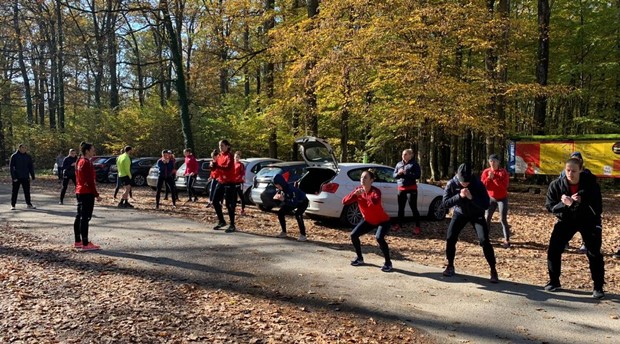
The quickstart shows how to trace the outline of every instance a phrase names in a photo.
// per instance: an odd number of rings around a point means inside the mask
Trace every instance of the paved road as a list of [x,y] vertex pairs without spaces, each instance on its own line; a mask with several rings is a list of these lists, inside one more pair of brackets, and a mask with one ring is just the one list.
[[[129,274],[137,270],[155,270],[165,278],[208,285],[232,291],[281,299],[301,307],[325,306],[370,316],[396,319],[429,332],[441,342],[458,343],[620,343],[619,295],[608,295],[604,301],[592,300],[590,291],[569,290],[557,293],[546,293],[538,286],[506,281],[495,285],[487,283],[487,277],[459,275],[448,279],[442,277],[440,268],[422,266],[410,261],[395,261],[394,273],[382,273],[379,269],[383,258],[373,254],[366,254],[367,267],[352,267],[347,264],[354,254],[334,247],[254,235],[240,232],[228,234],[206,228],[204,224],[137,210],[122,210],[97,206],[92,221],[91,239],[105,249],[94,254],[110,257]],[[22,201],[16,211],[9,210],[10,187],[2,183],[0,187],[0,220],[49,242],[69,246],[72,242],[72,225],[75,207],[71,205],[58,206],[56,195],[37,194],[33,196],[38,209],[28,211]]]

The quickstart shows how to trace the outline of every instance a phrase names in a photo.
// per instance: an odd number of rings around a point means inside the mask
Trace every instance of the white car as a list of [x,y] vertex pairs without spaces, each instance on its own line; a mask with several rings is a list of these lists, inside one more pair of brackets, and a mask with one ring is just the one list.
[[[331,146],[323,140],[315,137],[302,137],[294,141],[299,144],[301,155],[308,164],[307,173],[299,180],[299,188],[306,193],[309,200],[309,205],[305,214],[318,217],[337,218],[344,224],[354,226],[362,220],[362,215],[356,203],[346,206],[342,205],[342,199],[359,185],[362,172],[370,168],[374,169],[376,173],[376,179],[372,185],[381,190],[383,206],[390,217],[397,217],[398,213],[397,193],[398,195],[397,183],[393,175],[394,168],[385,165],[362,163],[337,163]],[[441,208],[443,189],[429,184],[418,183],[418,200],[417,205],[420,216],[427,216],[434,220],[444,219],[446,215],[446,210]],[[405,217],[413,216],[407,204],[405,208]]]

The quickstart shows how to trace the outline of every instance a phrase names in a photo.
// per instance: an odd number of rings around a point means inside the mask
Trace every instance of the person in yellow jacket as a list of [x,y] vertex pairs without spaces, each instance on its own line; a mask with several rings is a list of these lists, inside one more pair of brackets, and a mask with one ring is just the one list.
[[131,191],[131,182],[132,178],[131,171],[131,160],[130,153],[132,150],[132,146],[126,146],[124,149],[124,153],[119,156],[116,161],[118,172],[118,177],[121,184],[124,188],[120,203],[118,205],[119,208],[133,208],[135,207],[128,202],[128,198]]

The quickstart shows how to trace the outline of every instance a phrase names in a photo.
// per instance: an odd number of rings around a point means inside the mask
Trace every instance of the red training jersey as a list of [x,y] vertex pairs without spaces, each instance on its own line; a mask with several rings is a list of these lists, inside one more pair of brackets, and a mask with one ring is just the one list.
[[348,195],[343,198],[342,203],[346,205],[357,202],[363,217],[366,221],[372,225],[378,225],[387,221],[389,221],[390,218],[382,206],[381,191],[373,185],[370,190],[359,195],[355,193],[361,188],[363,190],[363,186],[359,186]]
[[235,183],[237,184],[244,183],[245,181],[245,166],[243,163],[239,162],[235,162],[234,165]]
[[482,184],[486,187],[489,197],[493,198],[497,200],[502,200],[506,198],[508,194],[509,177],[508,173],[504,168],[500,168],[494,172],[493,179],[489,178],[489,174],[493,169],[489,167],[482,172],[481,178]]
[[219,183],[225,184],[230,183],[234,183],[235,179],[234,156],[229,152],[221,152],[216,158],[214,168],[217,179]]
[[96,176],[94,166],[90,160],[83,157],[81,157],[78,162],[76,166],[76,189],[76,194],[94,194],[97,198],[99,195],[96,189]]
[[199,168],[198,163],[194,155],[193,154],[185,157],[185,161],[186,169],[184,175],[187,176],[193,173],[193,174],[197,175],[198,174],[198,170]]

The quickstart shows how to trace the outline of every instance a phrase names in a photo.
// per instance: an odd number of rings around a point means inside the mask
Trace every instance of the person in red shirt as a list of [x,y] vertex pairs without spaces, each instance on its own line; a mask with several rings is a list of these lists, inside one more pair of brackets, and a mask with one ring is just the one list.
[[234,167],[235,175],[236,193],[240,200],[241,207],[240,216],[245,215],[245,205],[244,192],[243,188],[245,180],[245,165],[241,161],[241,152],[237,151],[234,155]]
[[216,172],[218,182],[213,199],[213,206],[216,212],[218,219],[218,224],[212,229],[217,230],[223,229],[226,225],[222,210],[222,202],[225,198],[229,217],[230,224],[224,232],[229,233],[236,231],[235,222],[235,211],[237,200],[235,177],[234,158],[231,152],[231,144],[226,140],[220,140],[219,145],[220,154],[211,162],[211,170]]
[[89,222],[92,216],[95,200],[102,201],[96,188],[96,178],[94,166],[91,161],[92,158],[95,154],[95,147],[90,143],[81,142],[80,147],[82,155],[77,164],[75,169],[76,177],[76,197],[78,202],[77,209],[77,213],[74,223],[74,233],[75,237],[74,248],[87,251],[92,250],[99,250],[100,246],[96,245],[89,241],[88,237],[89,231]]
[[508,194],[509,176],[507,171],[499,166],[500,164],[499,157],[495,154],[490,154],[488,161],[490,167],[483,171],[481,177],[481,181],[486,188],[490,198],[490,203],[485,215],[486,217],[488,229],[490,228],[491,220],[496,209],[499,209],[504,238],[503,247],[507,249],[510,248],[510,227],[507,222],[508,204]]
[[344,205],[357,203],[364,219],[355,227],[351,233],[351,239],[356,252],[357,256],[350,264],[354,266],[359,266],[364,264],[361,248],[360,236],[370,232],[376,228],[376,239],[383,254],[385,259],[385,263],[380,270],[387,272],[392,271],[392,264],[390,257],[389,248],[385,238],[391,226],[389,217],[383,208],[380,190],[372,185],[376,177],[372,170],[368,170],[363,172],[360,178],[360,182],[361,186],[352,191],[349,195],[345,196],[342,201]]
[[195,182],[197,177],[199,168],[197,160],[193,154],[192,150],[190,148],[186,148],[184,151],[186,169],[184,175],[186,183],[188,194],[188,202],[196,202],[198,199],[193,188]]

